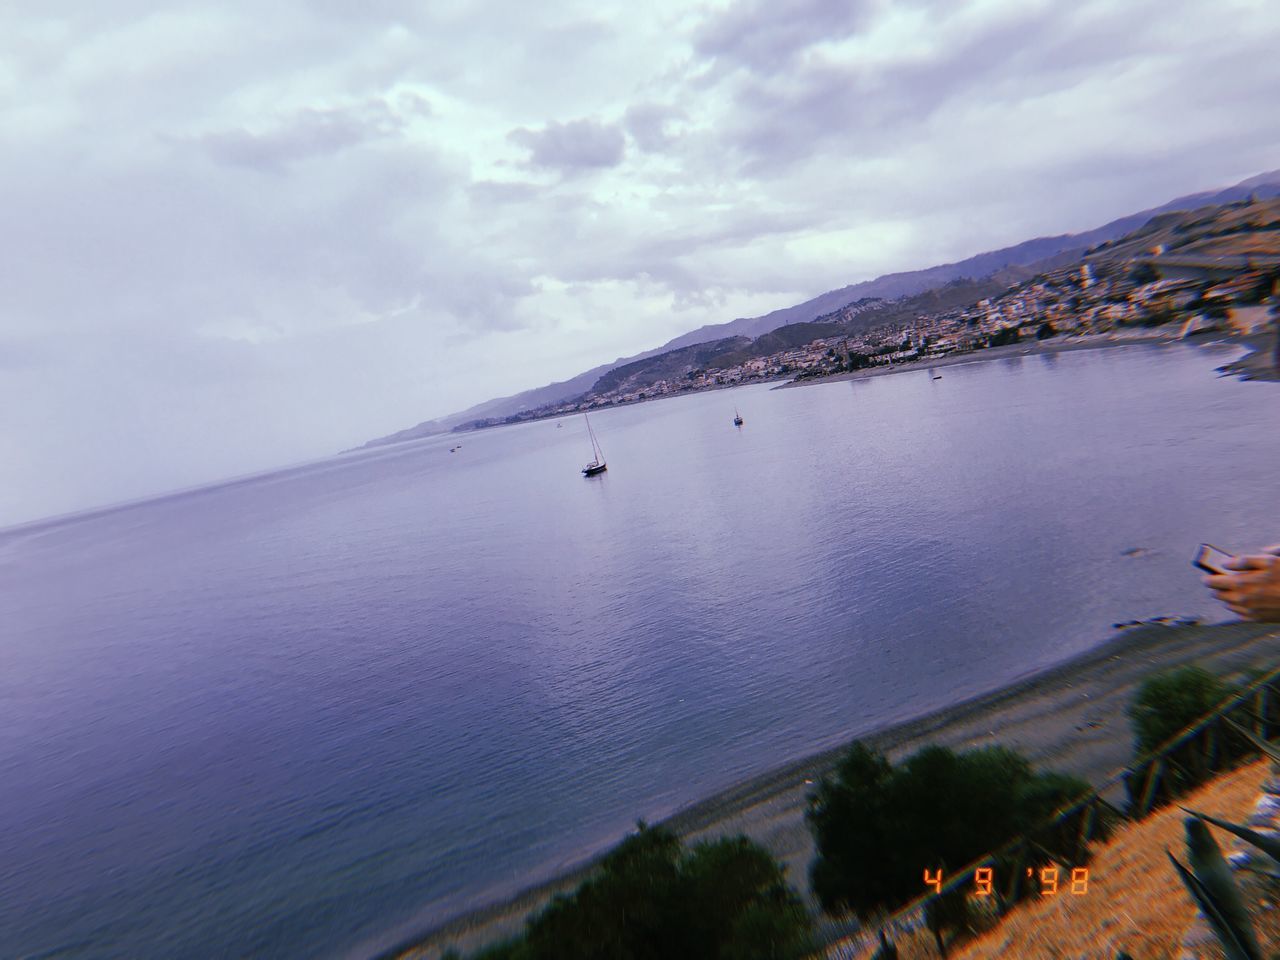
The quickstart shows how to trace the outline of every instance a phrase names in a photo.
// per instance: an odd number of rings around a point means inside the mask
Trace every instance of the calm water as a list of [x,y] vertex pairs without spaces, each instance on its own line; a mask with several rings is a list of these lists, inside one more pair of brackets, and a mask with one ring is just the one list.
[[[754,387],[608,411],[593,418],[611,469],[591,482],[576,473],[590,452],[581,420],[533,424],[443,440],[326,463],[0,537],[0,955],[79,958],[359,956],[470,904],[517,888],[617,839],[637,817],[656,818],[731,783],[885,722],[939,707],[1076,653],[1108,637],[1112,621],[1174,612],[1216,616],[1187,560],[1200,540],[1241,547],[1280,540],[1275,510],[1280,389],[1214,377],[1231,352],[1144,347],[953,366],[936,382],[924,372],[780,392]],[[747,420],[740,432],[730,424],[735,403]]]

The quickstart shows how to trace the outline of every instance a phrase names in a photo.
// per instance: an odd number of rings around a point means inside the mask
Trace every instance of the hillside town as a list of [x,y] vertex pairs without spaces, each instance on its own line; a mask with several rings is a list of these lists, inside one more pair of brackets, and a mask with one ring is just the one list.
[[860,300],[802,327],[832,331],[799,345],[751,356],[751,344],[726,347],[727,364],[687,362],[677,373],[648,379],[634,375],[614,384],[604,377],[586,395],[567,401],[526,410],[510,416],[467,423],[461,430],[546,418],[698,391],[769,380],[809,380],[870,368],[919,363],[1021,342],[1161,332],[1164,336],[1189,337],[1210,334],[1246,336],[1263,332],[1280,319],[1280,200],[1248,201],[1217,208],[1197,221],[1184,217],[1161,224],[1160,217],[1128,237],[1090,250],[1082,260],[1037,275],[969,305],[859,329],[850,328],[892,305],[880,300]]

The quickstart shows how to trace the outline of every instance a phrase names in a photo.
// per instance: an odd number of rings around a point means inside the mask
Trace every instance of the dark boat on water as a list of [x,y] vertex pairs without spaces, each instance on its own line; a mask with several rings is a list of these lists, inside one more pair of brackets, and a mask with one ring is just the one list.
[[733,421],[734,425],[740,427],[743,425],[744,421],[735,406],[735,415]]
[[582,468],[581,472],[586,477],[594,476],[607,471],[607,464],[586,414],[584,412],[584,419],[586,423],[592,447],[593,460]]

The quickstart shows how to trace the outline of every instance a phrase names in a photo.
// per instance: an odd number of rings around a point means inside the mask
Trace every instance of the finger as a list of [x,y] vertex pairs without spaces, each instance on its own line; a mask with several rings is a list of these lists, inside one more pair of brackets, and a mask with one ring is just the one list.
[[1248,620],[1252,619],[1252,612],[1249,608],[1239,604],[1227,604],[1228,609],[1229,609],[1243,619]]
[[1223,566],[1229,570],[1240,571],[1259,570],[1266,569],[1275,562],[1276,557],[1272,555],[1246,555],[1232,558],[1223,562]]
[[1202,583],[1211,589],[1217,591],[1234,589],[1238,587],[1240,582],[1238,577],[1231,575],[1213,575],[1202,578]]

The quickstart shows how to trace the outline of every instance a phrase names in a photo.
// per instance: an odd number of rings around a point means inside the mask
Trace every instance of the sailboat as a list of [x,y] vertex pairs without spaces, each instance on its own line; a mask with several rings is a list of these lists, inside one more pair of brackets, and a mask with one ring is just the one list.
[[593,460],[582,468],[581,472],[586,477],[594,476],[607,471],[607,466],[604,457],[586,414],[584,413],[593,453]]
[[942,378],[941,374],[937,373],[935,369],[930,368],[929,372],[933,380],[937,380]]
[[734,425],[740,427],[743,425],[744,421],[735,406],[735,415],[733,421]]

